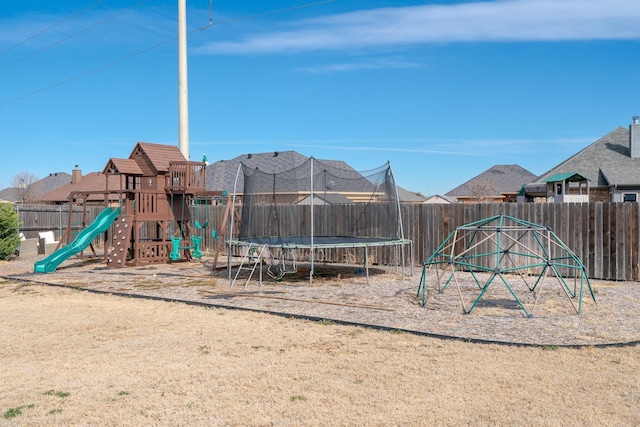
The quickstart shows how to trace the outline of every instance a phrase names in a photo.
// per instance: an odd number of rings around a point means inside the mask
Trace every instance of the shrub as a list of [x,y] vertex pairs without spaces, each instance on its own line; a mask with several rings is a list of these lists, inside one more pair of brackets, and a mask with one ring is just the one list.
[[7,203],[0,203],[0,260],[9,260],[11,256],[15,253],[20,244],[19,229],[20,226],[18,213],[14,211],[13,207]]

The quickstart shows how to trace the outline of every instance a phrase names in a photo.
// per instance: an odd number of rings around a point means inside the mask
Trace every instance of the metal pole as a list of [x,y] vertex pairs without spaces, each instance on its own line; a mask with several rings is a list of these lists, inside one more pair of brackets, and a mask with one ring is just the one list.
[[[235,204],[236,200],[237,188],[240,172],[242,169],[243,164],[240,162],[237,169],[236,176],[234,181],[233,194],[229,213],[229,235],[227,243],[228,245],[227,263],[229,280],[231,280],[231,273],[232,247],[231,242],[233,238],[233,230],[235,210]],[[243,198],[244,196],[244,190],[243,192]],[[244,203],[243,206],[244,209]],[[229,207],[226,208],[229,209]]]
[[179,109],[179,148],[186,160],[190,160],[189,149],[189,135],[188,112],[188,80],[187,57],[187,34],[186,11],[186,0],[178,0],[178,70],[179,78],[178,87]]
[[310,275],[309,277],[311,286],[312,282],[314,273],[314,213],[314,160],[313,155],[310,159],[310,214],[311,218],[310,223]]
[[394,195],[396,202],[395,208],[397,211],[397,224],[399,227],[400,236],[402,243],[399,249],[400,249],[402,269],[403,280],[404,280],[405,270],[405,265],[406,261],[405,258],[404,237],[404,233],[402,217],[400,199],[397,188],[395,177],[393,171],[391,167],[390,161],[387,162],[389,174],[393,181],[393,187]]

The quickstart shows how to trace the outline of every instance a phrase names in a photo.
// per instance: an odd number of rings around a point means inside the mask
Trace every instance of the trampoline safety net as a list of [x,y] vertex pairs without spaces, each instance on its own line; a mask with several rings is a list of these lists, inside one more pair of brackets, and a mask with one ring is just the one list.
[[241,221],[237,235],[239,240],[271,245],[316,245],[357,242],[366,244],[367,240],[403,240],[403,235],[395,180],[389,163],[372,170],[360,172],[350,168],[343,162],[323,162],[312,157],[302,164],[284,172],[269,173],[241,164],[243,183]]

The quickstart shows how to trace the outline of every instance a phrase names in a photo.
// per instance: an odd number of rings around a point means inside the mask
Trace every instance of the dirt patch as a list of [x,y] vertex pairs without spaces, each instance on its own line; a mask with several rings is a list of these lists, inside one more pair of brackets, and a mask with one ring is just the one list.
[[[612,426],[640,424],[640,363],[636,347],[577,348],[504,346],[438,339],[413,334],[344,325],[328,320],[315,322],[253,312],[117,296],[4,279],[0,285],[0,425],[101,425],[314,426],[335,425],[372,426],[403,425],[593,425]],[[431,316],[439,309],[429,304],[426,309],[415,304],[415,280],[367,284],[359,274],[323,285],[268,283],[231,287],[225,278],[212,276],[205,263],[156,268],[109,271],[97,264],[75,265],[37,279],[69,281],[77,285],[131,290],[139,283],[149,294],[188,297],[199,300],[290,309],[337,310],[332,314],[357,317],[363,313],[380,313],[378,318],[392,324],[401,305],[411,307],[405,317],[419,319]],[[509,323],[518,316],[504,315],[500,303],[490,308],[500,314],[473,313],[464,319],[490,317]],[[491,336],[485,326],[475,333]],[[386,298],[377,299],[372,296],[384,291]],[[582,316],[565,316],[579,323]],[[448,314],[455,321],[455,309]]]
[[[640,341],[640,317],[638,313],[640,297],[640,284],[633,282],[613,282],[591,281],[597,303],[593,301],[585,286],[581,314],[576,314],[578,299],[569,297],[562,287],[550,280],[536,293],[524,292],[518,297],[534,315],[528,318],[508,289],[496,280],[470,314],[465,314],[480,291],[471,279],[451,285],[442,293],[428,286],[424,306],[418,291],[420,271],[407,269],[404,275],[395,268],[371,267],[368,272],[358,265],[314,265],[314,281],[309,280],[309,265],[300,265],[296,274],[288,274],[277,281],[257,269],[249,281],[244,271],[233,284],[226,269],[212,271],[211,258],[205,257],[195,262],[181,262],[165,265],[109,269],[99,259],[66,261],[54,274],[34,274],[32,261],[0,264],[4,276],[27,281],[39,281],[100,291],[186,301],[218,307],[231,307],[273,312],[291,316],[330,319],[334,321],[410,331],[429,335],[461,338],[466,340],[539,345],[606,345]],[[513,290],[520,292],[514,284]]]

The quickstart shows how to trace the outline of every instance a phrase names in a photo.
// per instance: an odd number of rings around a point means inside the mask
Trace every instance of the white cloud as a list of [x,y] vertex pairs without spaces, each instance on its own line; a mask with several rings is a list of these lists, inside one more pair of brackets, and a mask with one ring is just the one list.
[[197,49],[199,53],[228,54],[293,53],[307,51],[354,50],[423,44],[470,42],[614,40],[640,39],[640,2],[632,0],[496,0],[448,5],[431,5],[373,9],[328,16],[290,23],[288,30],[248,35],[241,40],[213,42]]
[[490,157],[503,156],[507,154],[516,156],[521,155],[542,154],[551,152],[571,154],[591,143],[598,138],[592,137],[574,138],[520,139],[492,139],[488,138],[468,139],[432,139],[426,138],[404,139],[344,139],[293,141],[271,141],[267,140],[251,141],[247,140],[239,141],[201,141],[194,144],[200,146],[256,146],[261,147],[268,146],[283,149],[294,149],[307,148],[324,150],[351,151],[384,152],[418,154],[432,154],[462,157]]

